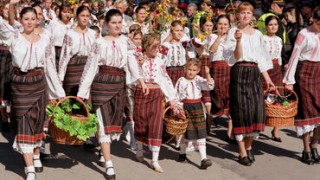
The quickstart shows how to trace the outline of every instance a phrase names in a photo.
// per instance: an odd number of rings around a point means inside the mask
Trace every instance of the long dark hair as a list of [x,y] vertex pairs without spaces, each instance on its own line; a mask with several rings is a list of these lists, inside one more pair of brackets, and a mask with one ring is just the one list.
[[111,19],[112,16],[118,16],[122,17],[122,13],[118,10],[116,9],[113,9],[109,10],[106,14],[105,19],[105,23],[108,23]]
[[29,12],[33,12],[36,16],[37,18],[37,13],[35,9],[32,7],[25,7],[21,10],[20,14],[20,18],[22,18],[24,14],[28,13]]
[[83,5],[79,7],[78,7],[76,12],[76,16],[78,17],[80,13],[87,10],[87,12],[88,10],[91,15],[91,12],[90,8],[86,7],[88,6],[83,6]]
[[61,4],[59,7],[59,12],[58,17],[61,21],[62,17],[62,12],[65,8],[71,10],[70,5],[71,4],[65,3]]

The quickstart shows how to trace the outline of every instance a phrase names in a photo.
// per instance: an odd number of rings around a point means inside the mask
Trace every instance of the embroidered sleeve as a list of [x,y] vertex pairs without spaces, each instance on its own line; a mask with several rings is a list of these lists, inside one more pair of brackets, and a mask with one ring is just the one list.
[[67,33],[64,38],[63,44],[62,46],[60,58],[59,63],[59,71],[58,75],[60,80],[63,81],[66,72],[67,66],[70,60],[71,56],[72,41],[72,39]]
[[172,81],[168,74],[167,73],[165,68],[166,68],[165,64],[161,64],[159,68],[160,68],[159,78],[159,84],[162,91],[166,98],[167,103],[168,101],[177,100],[178,98],[176,91],[172,83]]
[[127,60],[127,64],[125,65],[125,69],[127,73],[126,72],[127,79],[126,83],[129,84],[136,82],[139,79],[143,78],[140,70],[139,69],[138,61],[136,60],[136,56],[134,55],[135,51],[133,50],[129,50],[127,54],[128,54]]
[[77,96],[80,97],[87,99],[89,98],[90,90],[91,85],[94,78],[98,70],[98,65],[100,58],[100,53],[101,49],[98,43],[96,42],[95,42],[92,47],[91,51],[89,54],[88,59],[85,66],[81,79]]
[[206,79],[202,77],[197,75],[196,80],[196,84],[198,84],[200,86],[201,90],[209,91],[214,89],[214,81],[211,77],[211,83],[208,83],[207,79]]

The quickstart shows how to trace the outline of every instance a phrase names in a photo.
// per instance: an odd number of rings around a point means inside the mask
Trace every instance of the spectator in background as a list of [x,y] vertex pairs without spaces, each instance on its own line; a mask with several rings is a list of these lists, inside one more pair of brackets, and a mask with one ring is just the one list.
[[[186,15],[188,20],[187,23],[187,27],[191,30],[192,28],[192,24],[194,17],[194,16],[197,12],[197,8],[198,9],[196,4],[194,3],[190,3],[187,7]],[[190,33],[190,37],[193,37],[193,33],[192,30]]]
[[105,3],[105,12],[107,12],[111,9],[114,9],[113,3],[115,2],[112,0],[106,0]]
[[99,11],[98,2],[93,2],[91,8],[92,12],[91,10],[91,13],[96,16]]
[[301,5],[301,9],[300,10],[303,17],[303,19],[304,25],[302,26],[306,27],[310,25],[311,25],[311,21],[310,20],[312,16],[312,13],[314,5],[312,2],[313,1],[302,1]]
[[52,20],[57,18],[55,13],[54,10],[51,9],[52,1],[53,0],[45,0],[45,6],[43,10],[43,13],[45,20]]
[[124,34],[128,34],[129,30],[129,27],[132,25],[133,21],[131,17],[125,14],[126,11],[128,7],[128,2],[125,0],[116,0],[114,3],[115,8],[119,10],[122,14],[123,17],[122,22],[122,28],[121,33]]

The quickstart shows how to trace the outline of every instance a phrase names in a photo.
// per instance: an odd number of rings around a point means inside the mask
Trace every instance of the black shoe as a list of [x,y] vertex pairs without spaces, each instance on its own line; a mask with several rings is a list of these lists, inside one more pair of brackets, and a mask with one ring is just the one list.
[[209,159],[203,159],[201,162],[200,170],[201,169],[206,169],[210,166],[212,165],[212,161]]
[[311,152],[312,159],[313,159],[315,163],[319,163],[320,161],[319,155],[317,151],[317,148],[312,148],[310,144]]
[[185,162],[187,159],[186,154],[180,154],[179,153],[178,162]]
[[280,137],[276,137],[274,134],[274,130],[271,131],[272,136],[272,140],[278,142],[282,142],[281,138]]
[[255,162],[255,158],[253,153],[252,150],[247,150],[247,154],[248,158],[249,159],[251,163]]
[[2,132],[10,132],[10,123],[8,122],[2,122]]
[[307,165],[312,165],[314,162],[312,158],[312,156],[310,152],[307,152],[303,151],[302,153],[302,157],[301,161],[304,163],[309,164]]
[[113,168],[114,167],[110,167],[106,168],[106,173],[105,171],[104,175],[106,179],[107,180],[115,180],[116,179],[116,175],[115,174],[111,175],[109,175],[108,176],[107,171],[109,168]]
[[251,162],[248,157],[249,156],[242,157],[242,159],[239,155],[239,163],[246,166],[251,166],[252,163]]

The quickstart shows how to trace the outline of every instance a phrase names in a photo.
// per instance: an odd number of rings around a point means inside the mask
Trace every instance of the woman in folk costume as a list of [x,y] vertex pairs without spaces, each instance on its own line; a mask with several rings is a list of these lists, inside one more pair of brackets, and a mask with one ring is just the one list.
[[[320,8],[319,6],[314,9],[312,19],[312,24],[308,27],[300,31],[297,37],[292,55],[289,62],[289,67],[284,77],[283,82],[286,88],[293,91],[293,85],[296,83],[295,89],[298,95],[299,102],[298,115],[295,121],[298,136],[302,136],[304,148],[302,154],[302,162],[310,164],[314,162],[319,163],[319,155],[317,151],[317,147],[320,133],[320,61]],[[311,139],[312,132],[313,134]]]
[[[138,6],[135,10],[135,16],[136,18],[134,22],[132,23],[134,24],[138,24],[141,28],[141,32],[142,30],[143,35],[150,33],[152,30],[152,26],[150,26],[151,23],[150,22],[146,22],[147,18],[147,12],[146,8],[142,6]],[[150,19],[151,21],[151,18]]]
[[[214,20],[211,13],[206,13],[201,16],[200,21],[200,26],[194,24],[194,27],[196,36],[192,39],[192,43],[196,49],[196,51],[198,55],[202,65],[201,70],[199,75],[203,77],[205,77],[205,66],[209,66],[209,56],[210,54],[209,49],[212,44],[213,35],[212,33],[214,25]],[[206,109],[206,115],[207,121],[209,117],[210,119],[211,105],[211,101],[210,92],[208,91],[203,91],[202,94],[202,100],[205,105]]]
[[162,140],[162,135],[163,125],[162,116],[164,107],[163,102],[164,96],[171,106],[171,107],[175,107],[177,95],[171,80],[166,71],[166,67],[164,57],[164,55],[159,53],[160,41],[160,35],[154,33],[143,36],[142,45],[143,52],[146,57],[140,66],[140,70],[143,76],[145,82],[149,88],[149,95],[145,96],[142,88],[138,86],[134,98],[134,107],[135,133],[137,141],[137,148],[136,157],[139,162],[144,162],[143,149],[143,143],[147,144],[152,153],[151,167],[156,171],[161,173],[164,172],[158,162],[159,153]]
[[68,30],[65,36],[63,41],[59,64],[59,69],[58,74],[59,78],[63,83],[63,87],[65,91],[67,96],[72,95],[77,95],[78,90],[82,73],[93,44],[96,40],[96,36],[95,32],[87,27],[88,22],[90,18],[90,9],[86,6],[79,6],[76,13],[77,21],[77,25],[75,28]]
[[[136,87],[135,83],[127,85],[127,86],[126,92],[127,90],[126,106],[125,110],[126,118],[127,122],[124,128],[124,134],[126,138],[126,140],[130,142],[131,149],[136,149],[136,141],[134,135],[134,121],[133,117],[134,111],[134,96]],[[136,24],[132,24],[129,29],[129,33],[128,38],[129,36],[128,43],[128,52],[132,58],[128,59],[128,61],[136,61],[140,59],[142,60],[143,59],[142,48],[141,46],[142,42],[143,33],[142,33],[140,25]]]
[[203,78],[196,74],[200,73],[201,63],[198,59],[193,58],[188,60],[185,66],[185,77],[179,78],[175,87],[177,91],[179,97],[179,101],[183,102],[183,108],[185,112],[186,116],[188,120],[188,126],[186,132],[183,137],[180,146],[180,152],[178,160],[180,162],[186,161],[186,153],[187,145],[192,144],[198,147],[201,159],[200,169],[208,169],[206,168],[212,165],[211,160],[207,159],[206,154],[206,138],[207,136],[205,114],[202,103],[201,99],[202,95],[201,90],[213,90],[214,86],[214,82],[210,75],[210,71],[208,67],[205,68],[206,78]]
[[71,13],[70,15],[71,9],[69,4],[61,4],[59,7],[59,14],[57,15],[57,19],[51,20],[46,28],[47,29],[51,32],[52,36],[52,42],[55,49],[56,66],[58,71],[60,57],[62,48],[63,42],[65,35],[70,28],[71,30],[72,25],[71,20]]
[[[275,35],[278,30],[278,26],[279,20],[276,16],[268,16],[265,21],[265,25],[267,30],[267,34],[263,36],[263,44],[270,57],[269,61],[272,61],[273,67],[272,69],[268,70],[268,73],[272,81],[277,86],[282,87],[283,85],[282,80],[282,78],[283,80],[281,67],[282,63],[281,55],[282,45],[283,43],[281,38]],[[274,127],[272,131],[271,132],[273,141],[280,142],[282,141],[280,137],[279,136],[279,131],[278,127]],[[267,89],[267,85],[265,81],[263,80],[262,79],[263,89]],[[278,87],[277,91],[281,94],[283,94],[283,89]]]
[[[6,109],[7,104],[10,100],[10,83],[12,71],[12,58],[11,54],[9,50],[9,41],[5,38],[7,37],[2,37],[2,35],[0,35],[0,109],[2,125],[2,131],[5,132],[9,132],[10,130],[10,126],[8,120]],[[1,28],[5,28],[11,31],[14,31],[13,27],[9,24],[9,0],[5,1],[0,3],[0,18],[2,18],[3,23],[3,27]]]
[[211,113],[213,117],[217,117],[222,116],[228,118],[228,127],[226,139],[228,142],[232,142],[233,137],[232,132],[232,123],[229,110],[229,95],[230,73],[230,67],[228,63],[223,55],[224,45],[230,26],[230,22],[227,15],[220,15],[217,19],[216,27],[217,31],[216,34],[212,34],[212,39],[210,43],[211,45],[209,49],[210,54],[209,58],[210,62],[209,68],[210,66],[211,72],[210,70],[211,75],[215,81],[215,87],[213,91],[210,91],[211,99]]
[[148,94],[148,90],[139,74],[137,61],[132,61],[129,53],[128,52],[128,39],[124,36],[120,36],[122,24],[122,17],[121,12],[115,9],[112,9],[107,12],[105,19],[106,26],[108,27],[108,34],[104,37],[99,39],[94,43],[84,70],[81,80],[79,91],[77,96],[83,98],[88,99],[91,92],[92,104],[97,114],[99,122],[99,128],[98,135],[99,141],[105,161],[106,171],[104,175],[107,180],[115,179],[115,174],[110,155],[110,145],[112,141],[116,139],[119,140],[122,126],[122,117],[124,109],[126,94],[126,84],[132,83],[138,81],[143,89],[144,93]]
[[[53,53],[49,38],[35,33],[35,28],[37,24],[37,12],[31,7],[25,7],[20,14],[20,19],[23,29],[22,33],[18,30],[13,32],[4,28],[5,23],[1,18],[0,23],[0,33],[2,37],[6,37],[8,40],[12,57],[13,70],[13,75],[11,83],[12,103],[12,108],[13,118],[16,122],[17,126],[16,135],[13,147],[21,152],[22,152],[26,165],[27,179],[35,179],[35,172],[42,172],[43,168],[39,156],[40,148],[44,135],[43,130],[45,115],[45,106],[47,103],[47,95],[49,94],[49,99],[56,99],[64,97],[65,94],[60,83],[55,70]],[[9,10],[13,12],[15,4],[19,2],[19,0],[11,0]]]
[[263,92],[260,74],[262,73],[270,90],[275,90],[275,87],[270,78],[267,71],[272,68],[271,61],[268,61],[269,55],[263,47],[263,36],[260,31],[254,29],[250,24],[253,14],[253,6],[247,2],[242,2],[237,9],[237,16],[239,20],[239,24],[236,28],[231,28],[226,39],[224,52],[226,57],[232,65],[230,77],[230,113],[232,120],[233,128],[233,132],[237,141],[239,150],[239,163],[243,165],[250,166],[255,160],[252,150],[252,145],[253,139],[259,135],[259,132],[264,130],[265,126],[265,110]]

